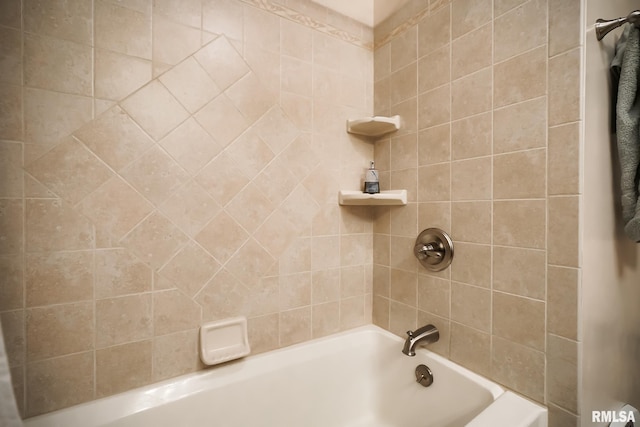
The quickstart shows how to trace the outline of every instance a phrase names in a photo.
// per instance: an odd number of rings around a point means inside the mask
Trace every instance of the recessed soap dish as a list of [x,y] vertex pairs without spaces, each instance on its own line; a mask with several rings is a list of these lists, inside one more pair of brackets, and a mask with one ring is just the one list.
[[246,356],[250,353],[250,349],[247,332],[247,322],[245,317],[236,317],[207,323],[202,325],[200,329],[200,354],[202,362],[207,365],[214,365]]

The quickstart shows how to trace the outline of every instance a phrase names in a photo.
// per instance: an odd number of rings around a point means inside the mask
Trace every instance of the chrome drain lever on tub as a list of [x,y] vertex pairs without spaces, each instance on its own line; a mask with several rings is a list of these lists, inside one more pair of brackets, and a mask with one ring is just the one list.
[[416,381],[420,384],[425,387],[429,387],[434,381],[432,372],[429,367],[423,364],[421,364],[416,367],[415,371]]
[[424,342],[426,344],[437,342],[439,339],[439,331],[433,324],[429,324],[414,331],[407,331],[408,336],[405,342],[402,352],[406,355],[411,356],[415,356],[415,349],[416,345],[420,342]]

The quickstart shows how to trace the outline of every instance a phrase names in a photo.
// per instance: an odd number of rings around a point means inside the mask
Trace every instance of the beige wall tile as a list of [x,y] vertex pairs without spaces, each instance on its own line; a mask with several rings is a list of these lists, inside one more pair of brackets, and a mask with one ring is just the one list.
[[544,402],[545,354],[543,353],[494,336],[491,364],[491,375],[499,382],[530,398],[539,402]]
[[[24,141],[50,145],[81,127],[92,118],[92,99],[88,97],[41,90],[37,89],[25,88],[24,93]],[[22,116],[10,114],[4,120],[0,121],[0,135],[3,139],[22,140],[22,132],[20,131]],[[4,85],[0,85],[3,102],[8,104],[7,111],[13,112],[13,105],[20,106],[22,98],[15,98],[12,91],[3,90]]]
[[451,199],[455,201],[468,200],[487,200],[491,198],[491,181],[492,161],[491,157],[485,157],[476,159],[451,162]]
[[194,28],[174,22],[155,12],[153,16],[152,39],[152,53],[154,65],[160,64],[173,65],[177,64],[191,54],[197,51],[201,45],[201,33],[199,28]]
[[135,295],[104,299],[96,301],[96,348],[103,348],[124,343],[151,338],[153,330],[152,305],[152,299],[151,294],[137,294]]
[[391,268],[390,273],[390,298],[395,301],[408,305],[412,307],[417,307],[417,287],[418,289],[417,275],[413,272],[409,272]]
[[493,243],[497,245],[512,246],[517,246],[525,248],[541,249],[545,248],[545,217],[546,202],[543,200],[526,200],[524,201],[498,201],[494,202],[493,210],[494,214]]
[[182,167],[192,174],[195,174],[222,150],[223,147],[214,140],[193,118],[190,118],[158,142],[178,163]]
[[257,47],[271,51],[280,52],[280,27],[279,23],[280,19],[276,16],[272,14],[254,7],[244,6],[244,41]]
[[546,54],[546,47],[541,47],[527,52],[503,62],[499,63],[494,66],[494,107],[500,107],[546,95],[546,74],[547,61]]
[[291,120],[282,109],[276,106],[270,110],[256,123],[255,128],[260,136],[276,155],[280,153],[299,136],[299,132]]
[[546,149],[538,149],[494,156],[493,164],[493,198],[500,199],[544,198],[546,194]]
[[248,73],[225,91],[226,95],[231,102],[250,122],[258,119],[276,103],[278,99],[278,94],[274,91],[269,91],[261,82],[255,73]]
[[421,93],[430,90],[447,83],[450,82],[451,60],[451,46],[448,44],[443,47],[433,52],[422,57],[418,62],[418,92]]
[[451,206],[451,236],[454,241],[491,244],[492,204],[488,202],[454,202]]
[[17,30],[9,28],[0,28],[0,35],[3,41],[0,47],[0,76],[0,82],[16,85],[20,85],[22,82],[23,71],[22,50],[22,33]]
[[161,274],[173,281],[182,292],[189,296],[194,296],[213,276],[220,269],[220,265],[216,262],[214,258],[194,242],[189,242],[186,246],[179,251],[160,271]]
[[452,193],[450,178],[451,165],[447,163],[424,166],[418,168],[418,179],[419,183],[418,190],[418,202],[437,201],[447,201],[451,199],[451,191]]
[[450,341],[450,358],[455,362],[482,375],[488,376],[490,372],[491,358],[491,338],[489,334],[464,326],[455,322],[451,322]]
[[550,403],[547,406],[549,413],[549,421],[550,425],[556,425],[560,427],[578,427],[580,424],[580,417],[554,405]]
[[[38,240],[46,238],[46,234],[34,229],[32,225],[33,214],[37,215],[44,213],[40,211],[33,212],[27,205],[26,218],[26,224],[24,219],[25,215],[21,199],[5,199],[0,201],[0,254],[4,255],[9,254],[17,254],[23,251],[25,246],[32,247],[34,238]],[[26,225],[26,241],[23,237],[23,226]],[[43,246],[48,247],[46,243],[43,242]],[[59,217],[54,219],[60,220]]]
[[415,236],[417,232],[418,216],[418,203],[411,203],[400,209],[390,209],[390,234],[398,236],[407,236],[411,237]]
[[[449,124],[446,124],[426,129],[420,131],[418,135],[418,166],[449,161],[451,157],[451,132]],[[376,154],[378,150],[376,145]]]
[[15,309],[23,308],[24,295],[25,291],[23,283],[23,263],[20,255],[10,255],[8,256],[0,256],[0,277],[2,277],[0,284],[0,312]]
[[501,15],[518,6],[527,1],[528,0],[495,0],[494,5],[494,12],[495,16]]
[[[495,19],[494,26],[494,38],[495,42],[494,53],[494,61],[499,62],[519,54],[547,43],[547,28],[548,24],[547,15],[547,4],[548,0],[532,0]],[[526,27],[528,31],[521,31]]]
[[580,150],[580,127],[579,123],[573,123],[549,128],[548,145],[549,145],[548,168],[549,179],[548,190],[550,195],[569,194],[578,194],[580,191],[580,164],[579,160]]
[[151,61],[133,56],[125,55],[120,53],[102,49],[95,49],[94,70],[94,84],[95,96],[101,98],[115,100],[120,100],[125,98],[136,90],[148,83],[151,79]]
[[492,106],[492,75],[491,68],[486,68],[457,80],[452,82],[451,87],[451,118],[455,120],[488,111]]
[[340,298],[340,285],[341,269],[331,269],[329,270],[325,270],[313,272],[311,280],[311,300],[314,305],[319,304],[336,301]]
[[102,160],[116,170],[120,170],[149,148],[153,144],[153,140],[118,106],[114,106],[101,115],[95,120],[78,130],[74,132],[74,136],[82,142]]
[[443,124],[450,121],[450,100],[451,92],[450,85],[443,85],[441,87],[425,92],[419,96],[418,101],[419,108],[418,111],[418,125],[420,129]]
[[455,281],[487,288],[491,287],[491,263],[492,257],[491,250],[491,246],[468,243],[456,242],[455,247],[455,254],[456,260],[451,266],[451,278]]
[[[10,140],[15,140],[19,141],[23,140],[23,114],[30,125],[26,134],[30,136],[34,133],[30,128],[34,125],[31,119],[35,112],[27,108],[32,107],[32,103],[26,103],[32,99],[28,98],[23,102],[22,90],[20,86],[0,83],[0,107],[3,111],[3,115],[0,119],[0,138]],[[27,110],[24,113],[23,108]],[[43,130],[40,125],[40,130]]]
[[108,2],[104,0],[96,1],[94,14],[96,18],[94,23],[95,43],[97,47],[147,59],[152,59],[152,45],[151,18],[150,14],[143,13]]
[[454,0],[452,3],[452,22],[456,23],[452,29],[452,38],[456,38],[477,28],[492,20],[491,2],[488,0]]
[[542,97],[519,103],[495,110],[493,113],[493,144],[494,154],[544,147],[546,143],[546,134],[547,108],[546,97]]
[[488,112],[451,122],[451,141],[452,159],[456,160],[484,156],[492,154],[492,134],[491,113]]
[[421,231],[425,229],[434,227],[443,229],[444,230],[451,230],[451,204],[448,202],[432,202],[428,203],[418,203],[418,230]]
[[152,341],[148,340],[106,348],[96,351],[96,397],[103,397],[122,392],[149,383],[152,377]]
[[176,253],[180,246],[184,245],[189,238],[177,228],[165,217],[161,214],[154,212],[131,231],[122,241],[123,245],[128,248],[135,254],[155,268],[162,266]]
[[96,298],[105,298],[150,291],[152,287],[152,278],[151,269],[127,251],[123,249],[111,249],[109,250],[100,250],[95,252],[95,277],[94,294]]
[[202,322],[202,318],[201,307],[188,296],[177,290],[170,290],[166,291],[154,292],[153,297],[153,331],[155,336],[169,334],[175,332],[197,329]]
[[312,326],[311,317],[312,310],[310,306],[281,312],[279,321],[280,325],[280,346],[286,346],[310,339]]
[[573,0],[568,1],[558,0],[549,0],[549,55],[553,56],[580,45],[580,2]]
[[415,245],[415,237],[390,236],[390,267],[410,272],[415,272],[418,267],[418,262],[413,253],[413,249]]
[[69,137],[46,154],[30,164],[25,169],[43,184],[58,195],[73,204],[77,203],[108,180],[114,175],[101,161],[74,138]]
[[575,340],[578,339],[578,312],[580,281],[579,283],[580,273],[578,269],[550,266],[548,267],[547,324],[547,329],[550,333]]
[[279,307],[281,311],[307,306],[311,304],[312,284],[312,278],[311,273],[307,272],[288,275],[281,275],[279,279]]
[[493,285],[494,289],[521,296],[543,300],[545,299],[546,269],[546,260],[545,251],[509,247],[493,246]]
[[418,79],[417,75],[418,68],[417,63],[415,61],[392,73],[390,77],[390,85],[389,90],[390,94],[389,99],[390,106],[393,106],[406,100],[415,97],[417,92],[417,83]]
[[248,334],[252,353],[256,354],[278,348],[279,344],[279,313],[248,319]]
[[193,114],[220,93],[220,90],[207,73],[198,63],[193,57],[189,57],[178,65],[162,75],[159,79],[188,111]]
[[417,327],[417,308],[403,304],[389,299],[389,331],[401,337],[406,338],[406,331],[413,330]]
[[454,79],[464,76],[492,65],[492,51],[493,47],[492,30],[492,25],[487,24],[453,41],[451,47],[451,77]]
[[[25,224],[25,247],[27,251],[51,251],[92,249],[94,242],[94,232],[93,227],[87,219],[74,211],[68,204],[56,199],[30,199],[26,201]],[[11,252],[21,244],[21,240],[10,236],[4,239],[5,243],[0,251],[4,253]],[[13,230],[20,229],[19,222],[10,222],[16,220],[12,213],[8,212],[4,216],[10,226],[3,225],[0,229],[5,230]],[[19,212],[21,208],[17,208],[11,204],[7,203],[1,210],[10,208],[15,212]]]
[[430,276],[418,275],[418,309],[424,311],[446,318],[450,318],[451,285],[450,281]]
[[274,211],[275,207],[270,200],[263,196],[261,192],[251,183],[235,196],[225,208],[228,213],[246,230],[252,234],[270,214]]
[[3,336],[7,357],[10,367],[24,366],[26,361],[26,344],[27,342],[25,325],[27,321],[25,311],[21,310],[16,310],[12,311],[7,311],[0,314],[0,318]]
[[305,26],[285,19],[280,21],[281,41],[281,54],[291,56],[308,62],[312,61],[312,50],[308,47],[312,45],[313,35],[312,30]]
[[[121,104],[122,108],[152,137],[157,141],[167,134],[183,121],[188,118],[188,113],[162,84],[155,80],[150,83],[126,99]],[[149,107],[162,105],[162,108],[151,108]]]
[[27,254],[25,258],[25,276],[26,306],[30,307],[91,300],[93,298],[94,286],[93,280],[94,264],[93,260],[94,256],[93,251],[84,251],[82,252],[60,252]]
[[152,212],[153,208],[144,198],[119,177],[114,177],[83,200],[79,206],[79,211],[95,222],[99,229],[110,234],[118,240],[130,231],[144,218]]
[[154,338],[152,352],[152,363],[153,369],[152,373],[153,381],[158,381],[177,376],[193,372],[201,369],[203,365],[199,358],[199,330],[195,329]]
[[370,316],[365,313],[367,306],[365,296],[356,296],[350,298],[342,299],[340,302],[340,326],[341,330],[345,330],[361,326],[367,323],[367,320]]
[[418,27],[417,25],[410,28],[397,37],[391,40],[390,45],[390,69],[392,73],[414,62],[417,58]]
[[87,96],[92,96],[92,52],[89,46],[58,39],[26,34],[24,42],[24,85],[44,89]]
[[579,196],[564,196],[562,197],[553,197],[549,198],[548,212],[549,218],[548,233],[549,237],[548,246],[548,263],[553,264],[574,267],[580,267],[580,262],[579,245],[580,241],[579,230]]
[[547,400],[554,403],[575,413],[578,413],[578,371],[579,343],[549,334],[547,339],[548,343],[546,376],[547,380]]
[[336,301],[315,305],[312,308],[312,336],[315,338],[322,337],[340,331],[340,303]]
[[154,4],[154,12],[161,14],[177,22],[193,27],[200,28],[202,17],[201,2],[182,2],[174,0],[157,0]]
[[217,320],[241,315],[249,304],[249,293],[248,289],[227,271],[223,269],[217,273],[214,277],[200,292],[195,299],[203,308],[203,321]]
[[29,309],[26,313],[26,329],[27,361],[33,361],[90,350],[94,348],[94,311],[92,302],[77,302],[79,303],[63,304]]
[[235,40],[243,40],[243,18],[244,14],[243,5],[231,0],[207,0],[202,2],[202,25],[203,29],[216,34],[223,34]]
[[390,315],[389,300],[380,296],[374,295],[373,300],[372,320],[373,324],[388,330],[390,329]]
[[312,96],[313,92],[313,84],[312,76],[313,68],[310,63],[292,57],[282,56],[281,63],[282,70],[281,79],[281,84],[282,90],[304,96]]
[[24,189],[24,174],[22,166],[23,149],[21,143],[5,142],[0,141],[0,197],[11,198],[18,198],[22,197]]
[[449,7],[444,7],[439,11],[424,18],[418,25],[418,57],[422,57],[444,46],[450,42],[450,36],[451,32],[450,21],[451,12]]
[[232,158],[223,152],[206,165],[195,178],[196,182],[213,197],[216,202],[223,206],[227,204],[239,191],[249,183],[249,180],[235,164]]
[[21,2],[18,0],[9,0],[4,2],[0,6],[0,14],[1,18],[0,23],[20,30],[21,24]]
[[83,352],[75,354],[32,363],[27,366],[26,383],[26,416],[33,416],[41,414],[88,401],[94,399],[94,352]]
[[489,332],[491,329],[491,291],[478,287],[455,282],[451,283],[451,320],[482,331]]
[[81,0],[76,0],[69,2],[58,3],[34,0],[24,2],[23,17],[24,15],[24,27],[27,32],[54,37],[61,39],[68,40],[86,45],[92,45],[92,36],[93,18],[91,5]]
[[549,59],[549,126],[580,120],[580,79],[579,77],[581,60],[580,49],[577,48]]
[[[258,282],[274,263],[275,259],[254,240],[250,239],[237,253],[233,255],[226,265],[226,268],[247,286],[255,286]],[[251,264],[246,264],[248,259],[252,260]]]
[[493,292],[493,334],[511,341],[542,351],[545,349],[545,304],[544,302],[498,292]]

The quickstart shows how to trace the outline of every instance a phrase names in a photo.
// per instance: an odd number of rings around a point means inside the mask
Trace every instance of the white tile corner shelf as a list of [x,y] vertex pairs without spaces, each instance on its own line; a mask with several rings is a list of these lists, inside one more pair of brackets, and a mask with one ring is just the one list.
[[403,189],[401,190],[388,190],[373,194],[364,193],[361,191],[339,190],[339,205],[407,205],[407,190]]
[[371,137],[378,137],[391,132],[399,130],[401,126],[401,119],[399,115],[396,115],[391,117],[377,116],[361,118],[362,119],[347,120],[347,132],[349,133]]

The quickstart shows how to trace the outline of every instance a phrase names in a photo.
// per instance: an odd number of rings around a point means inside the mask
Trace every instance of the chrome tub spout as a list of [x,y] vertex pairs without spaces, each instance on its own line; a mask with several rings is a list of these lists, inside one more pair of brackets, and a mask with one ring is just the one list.
[[429,324],[414,331],[407,331],[408,336],[404,344],[402,352],[406,355],[411,356],[415,356],[415,348],[418,343],[422,342],[426,344],[437,342],[439,339],[439,331],[433,324]]

